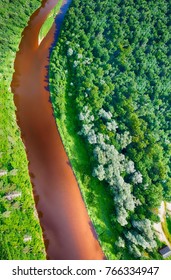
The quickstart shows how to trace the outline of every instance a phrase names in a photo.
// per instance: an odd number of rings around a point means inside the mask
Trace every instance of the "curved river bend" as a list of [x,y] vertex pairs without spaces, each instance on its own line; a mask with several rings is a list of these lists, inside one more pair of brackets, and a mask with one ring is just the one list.
[[[92,259],[96,260],[105,258],[97,239],[91,222],[89,218],[76,180],[72,170],[69,164],[69,160],[64,149],[53,115],[52,105],[49,101],[49,92],[45,89],[48,87],[47,74],[47,69],[49,53],[49,49],[54,41],[54,36],[56,29],[58,34],[64,15],[59,14],[56,20],[57,28],[54,24],[49,32],[39,46],[38,43],[38,37],[40,29],[48,14],[58,1],[56,0],[51,0],[47,1],[42,1],[42,5],[31,17],[27,27],[25,28],[15,62],[15,70],[11,87],[14,94],[14,101],[17,109],[16,114],[18,124],[21,130],[22,138],[26,148],[27,156],[29,163],[29,171],[31,179],[36,206],[39,216],[40,222],[43,232],[47,255],[47,259],[66,259],[70,260],[75,259]],[[71,0],[63,1],[63,10],[65,13]]]

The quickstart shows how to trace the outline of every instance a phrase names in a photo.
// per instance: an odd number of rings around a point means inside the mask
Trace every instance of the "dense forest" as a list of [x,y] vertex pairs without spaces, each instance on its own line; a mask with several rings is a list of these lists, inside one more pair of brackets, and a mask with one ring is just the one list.
[[28,171],[28,163],[26,157],[26,153],[20,137],[20,132],[16,123],[15,112],[15,107],[13,101],[13,96],[11,92],[10,85],[12,78],[15,57],[21,38],[21,34],[28,21],[31,14],[41,5],[39,0],[28,1],[20,0],[1,0],[0,7],[0,44],[1,48],[0,67],[0,259],[13,260],[17,259],[21,260],[30,259],[45,259],[45,251],[42,237],[42,233],[34,204],[33,196]]
[[[171,202],[171,165],[171,129],[170,124],[171,112],[170,101],[171,81],[171,1],[159,0],[107,0],[73,0],[67,15],[57,44],[51,54],[49,74],[51,100],[54,108],[54,114],[65,146],[85,200],[90,216],[94,223],[103,249],[109,259],[161,259],[158,250],[163,244],[158,237],[152,225],[160,222],[158,211],[162,201]],[[168,240],[171,240],[170,216],[168,212],[166,226]]]

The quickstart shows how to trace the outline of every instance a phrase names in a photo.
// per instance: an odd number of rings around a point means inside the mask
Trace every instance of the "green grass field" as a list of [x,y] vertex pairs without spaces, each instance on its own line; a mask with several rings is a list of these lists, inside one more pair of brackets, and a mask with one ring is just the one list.
[[166,219],[168,230],[171,235],[171,216],[168,216]]
[[54,22],[54,20],[61,7],[63,0],[59,0],[57,4],[51,11],[41,28],[40,30],[39,37],[39,41],[40,43],[47,34],[52,26]]

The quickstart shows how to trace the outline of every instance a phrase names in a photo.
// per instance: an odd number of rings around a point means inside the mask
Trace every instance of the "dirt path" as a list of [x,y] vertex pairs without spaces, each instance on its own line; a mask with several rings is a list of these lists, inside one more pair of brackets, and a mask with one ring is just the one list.
[[15,64],[15,71],[11,87],[14,94],[14,100],[18,111],[16,112],[18,123],[21,129],[22,138],[25,145],[29,162],[29,170],[36,204],[44,237],[48,259],[95,259],[104,259],[105,257],[96,238],[92,224],[89,218],[76,180],[71,168],[54,120],[52,107],[49,101],[49,93],[46,89],[48,85],[46,81],[49,49],[52,43],[55,30],[55,25],[38,47],[38,38],[39,30],[51,9],[56,5],[57,0],[51,0],[42,2],[42,7],[32,16],[27,28],[24,31],[19,51],[17,54]]
[[162,201],[161,205],[158,212],[158,216],[160,217],[160,221],[159,223],[155,223],[154,225],[154,229],[155,229],[158,236],[159,240],[165,243],[170,247],[171,247],[171,245],[165,234],[163,230],[162,223],[166,222],[165,221],[166,213],[166,206],[164,201]]

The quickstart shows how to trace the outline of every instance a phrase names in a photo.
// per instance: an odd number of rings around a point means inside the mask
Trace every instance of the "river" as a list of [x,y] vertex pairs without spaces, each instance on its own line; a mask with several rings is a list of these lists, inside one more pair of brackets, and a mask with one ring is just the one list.
[[[71,167],[57,128],[53,115],[53,111],[48,92],[47,70],[49,53],[49,49],[54,41],[54,36],[55,32],[59,33],[60,27],[62,22],[61,15],[56,18],[56,26],[54,24],[49,32],[39,46],[38,41],[38,37],[40,29],[47,16],[51,10],[56,4],[58,0],[51,0],[47,1],[42,1],[41,7],[32,15],[28,24],[24,31],[14,65],[15,70],[11,87],[14,97],[14,101],[17,109],[16,112],[17,122],[20,128],[22,139],[26,149],[27,156],[29,163],[28,167],[32,185],[35,202],[38,213],[41,226],[47,254],[47,259],[60,260],[99,260],[105,258],[98,241],[92,224],[89,217],[76,180]],[[69,1],[63,1],[63,5],[68,4],[63,11],[65,13],[69,5]]]

